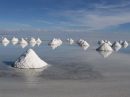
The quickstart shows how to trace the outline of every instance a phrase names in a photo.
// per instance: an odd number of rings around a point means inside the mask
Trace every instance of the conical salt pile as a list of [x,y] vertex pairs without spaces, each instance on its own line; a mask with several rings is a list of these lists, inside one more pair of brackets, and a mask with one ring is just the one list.
[[103,41],[105,40],[100,40],[102,41],[98,41],[98,44],[101,45],[106,42]]
[[123,41],[125,42],[122,42],[122,46],[125,48],[129,45],[127,41]]
[[112,46],[113,47],[120,47],[121,48],[122,47],[119,42],[117,42],[117,41],[113,43]]
[[27,69],[32,68],[34,68],[32,69],[37,68],[42,68],[48,65],[47,63],[40,59],[40,57],[31,49],[30,49],[25,52],[27,53],[25,53],[19,58],[18,58],[14,64],[14,67],[19,68],[29,68]]
[[2,40],[2,43],[9,43],[10,42],[5,36]]
[[107,43],[103,43],[100,47],[95,50],[100,51],[113,51],[113,50],[109,44]]
[[109,41],[106,42],[111,46],[112,46],[112,43]]

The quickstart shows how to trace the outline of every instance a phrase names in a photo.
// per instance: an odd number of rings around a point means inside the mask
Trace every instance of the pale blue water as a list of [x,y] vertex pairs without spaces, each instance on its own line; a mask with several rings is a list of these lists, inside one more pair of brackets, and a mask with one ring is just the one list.
[[[103,55],[95,50],[98,46],[96,41],[102,37],[95,38],[93,37],[86,38],[88,37],[83,35],[80,36],[84,36],[84,39],[88,40],[91,46],[86,50],[80,47],[76,44],[70,45],[66,43],[64,43],[59,47],[54,50],[49,46],[47,45],[49,41],[54,37],[50,36],[44,36],[45,34],[42,37],[40,34],[40,38],[45,41],[40,46],[36,46],[34,47],[28,46],[23,49],[18,45],[14,46],[10,44],[5,47],[1,44],[0,45],[0,96],[3,97],[17,97],[20,92],[21,96],[20,97],[26,96],[24,97],[129,97],[130,93],[129,94],[130,86],[130,59],[129,61],[130,55],[130,46],[126,48],[123,48],[117,52],[113,52],[111,55],[106,58],[103,57]],[[11,67],[11,66],[19,56],[29,49],[30,48],[32,48],[43,60],[47,62],[50,66],[44,70],[21,70]],[[63,36],[60,34],[56,37],[60,37],[64,40],[69,36]],[[119,40],[120,38],[115,39],[111,38],[110,40],[114,41],[115,40]],[[78,37],[73,36],[74,39],[78,39]],[[11,39],[12,36],[6,36]],[[22,36],[26,37],[23,35],[17,37],[22,37]]]

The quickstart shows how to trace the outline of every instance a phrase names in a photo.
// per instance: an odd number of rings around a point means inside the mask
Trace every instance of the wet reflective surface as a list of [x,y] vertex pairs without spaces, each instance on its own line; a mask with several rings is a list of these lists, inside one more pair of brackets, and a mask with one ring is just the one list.
[[[49,41],[44,41],[43,43],[38,46],[39,45],[28,45],[24,46],[16,45],[15,46],[11,44],[5,45],[0,44],[0,96],[3,97],[59,97],[129,97],[130,93],[130,59],[129,61],[130,55],[130,45],[126,48],[122,48],[118,51],[108,52],[97,52],[96,49],[99,45],[96,45],[96,41],[92,42],[90,40],[90,47],[86,49],[80,47],[76,44],[72,44],[72,45],[65,43],[64,43],[60,46],[54,49],[47,45]],[[34,49],[37,54],[45,61],[49,64],[49,67],[41,69],[19,69],[11,67],[16,59],[29,48],[30,48]]]

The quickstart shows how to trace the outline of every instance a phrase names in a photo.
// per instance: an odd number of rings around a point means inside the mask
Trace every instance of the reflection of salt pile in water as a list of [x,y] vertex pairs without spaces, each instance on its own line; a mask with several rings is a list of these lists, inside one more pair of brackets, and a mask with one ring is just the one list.
[[100,47],[95,50],[99,51],[113,51],[112,47],[107,43],[103,43]]
[[89,46],[88,42],[82,39],[81,39],[77,42],[79,46],[84,47],[87,49],[90,45]]
[[112,53],[112,51],[98,51],[100,55],[104,57],[105,58],[109,57]]
[[59,39],[53,38],[55,39],[51,40],[52,41],[48,44],[52,46],[50,47],[54,47],[55,48],[61,45],[62,43],[61,39]]
[[116,51],[117,51],[122,47],[119,42],[115,41],[117,42],[115,42],[112,44],[112,48]]
[[40,79],[38,78],[47,67],[43,68],[37,69],[14,69],[17,71],[15,72],[19,74],[19,72],[21,76],[22,74],[22,76],[26,81],[30,83],[32,82],[36,82]]
[[3,46],[7,46],[8,45],[10,41],[5,37],[3,38],[2,39],[2,44]]
[[69,38],[66,40],[70,43],[68,44],[73,44],[74,42],[75,41],[71,38]]
[[16,45],[18,42],[19,41],[18,38],[14,37],[13,37],[11,41],[13,45]]
[[42,68],[48,65],[47,63],[40,59],[40,57],[31,49],[28,50],[28,51],[19,58],[17,60],[14,65],[14,67],[19,68]]
[[128,44],[129,45],[127,41],[123,41],[125,42],[122,42],[122,47],[126,48],[127,46],[128,48]]

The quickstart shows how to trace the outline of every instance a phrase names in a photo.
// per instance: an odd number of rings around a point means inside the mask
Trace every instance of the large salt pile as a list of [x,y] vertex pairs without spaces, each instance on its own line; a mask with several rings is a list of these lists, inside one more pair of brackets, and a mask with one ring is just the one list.
[[19,38],[13,37],[11,41],[13,45],[17,44],[19,40],[17,39]]
[[31,49],[30,49],[25,52],[27,53],[25,53],[19,58],[18,58],[14,64],[14,67],[19,68],[29,68],[27,69],[31,68],[33,69],[34,68],[42,68],[48,65],[47,63],[40,59],[40,57]]
[[126,48],[127,46],[128,48],[128,44],[129,45],[127,41],[123,41],[122,43],[122,47]]
[[82,39],[81,39],[76,43],[80,44],[78,45],[82,47],[85,46],[89,47],[90,46],[87,41],[86,41]]
[[112,45],[112,48],[116,51],[117,51],[122,47],[120,43],[116,41],[116,43],[115,41]]
[[107,43],[103,43],[100,47],[95,50],[99,51],[113,51],[112,47]]
[[68,44],[73,44],[74,42],[75,41],[71,38],[69,38],[66,40],[70,43]]

